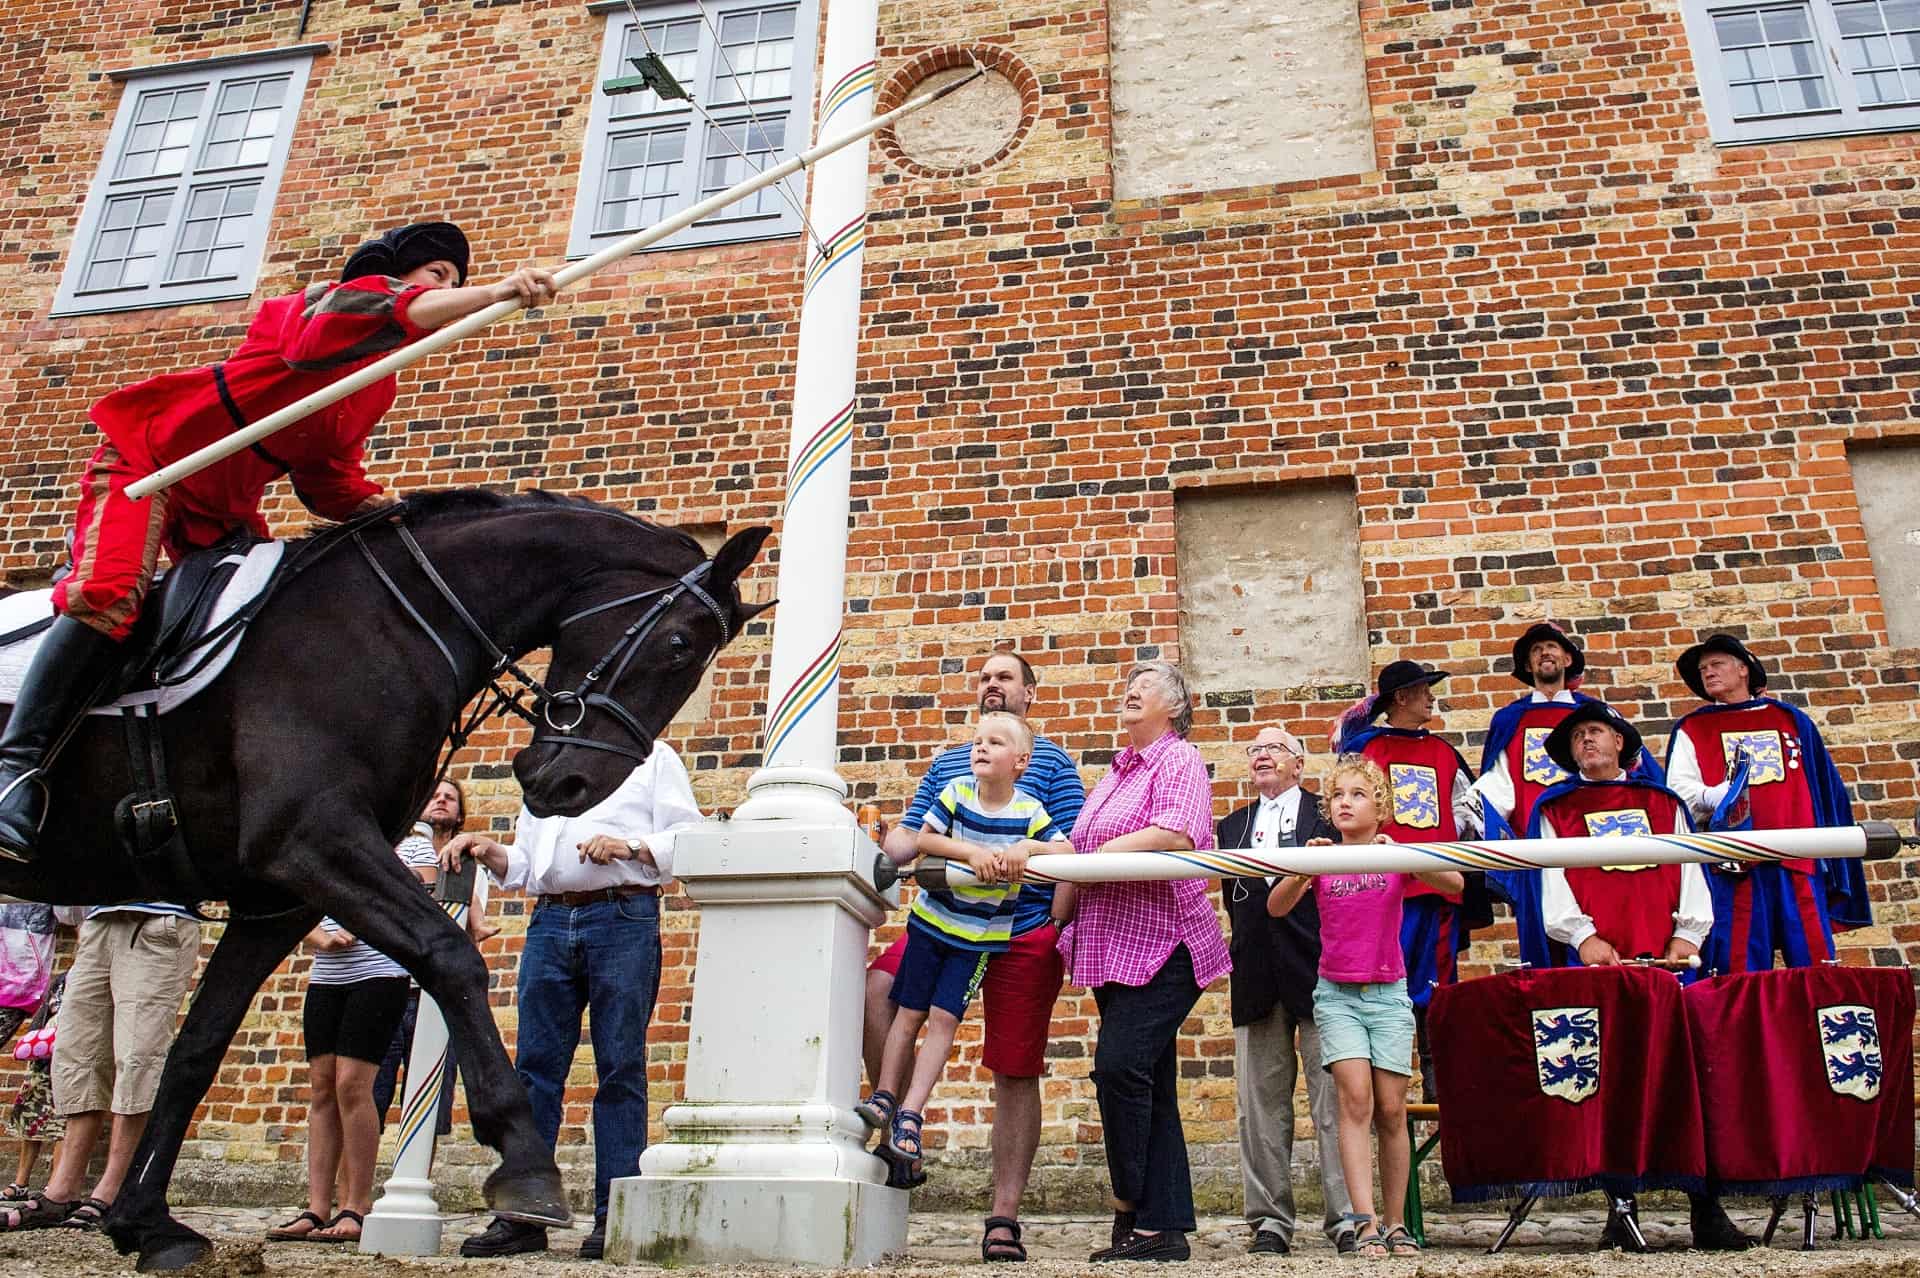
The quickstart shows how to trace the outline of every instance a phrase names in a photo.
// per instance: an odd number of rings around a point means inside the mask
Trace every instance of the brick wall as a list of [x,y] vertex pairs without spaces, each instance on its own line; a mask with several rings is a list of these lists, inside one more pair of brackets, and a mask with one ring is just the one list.
[[[1906,820],[1915,809],[1920,650],[1890,650],[1846,461],[1847,447],[1920,436],[1920,159],[1910,134],[1717,150],[1710,142],[1675,0],[1361,3],[1376,165],[1360,176],[1137,201],[1112,198],[1104,5],[915,0],[882,10],[883,74],[925,46],[967,39],[1012,47],[1040,81],[1039,117],[1023,146],[994,170],[960,182],[906,177],[876,162],[854,486],[842,765],[858,796],[903,803],[921,761],[964,729],[969,661],[996,640],[1019,642],[1045,673],[1042,725],[1096,773],[1116,747],[1116,679],[1135,657],[1179,654],[1174,506],[1179,491],[1344,479],[1356,486],[1372,662],[1410,656],[1447,665],[1446,728],[1464,748],[1517,687],[1497,668],[1515,631],[1542,615],[1569,621],[1589,647],[1590,686],[1644,724],[1656,748],[1688,700],[1671,659],[1703,629],[1738,630],[1778,673],[1772,686],[1820,721],[1864,814]],[[791,242],[650,255],[407,376],[372,467],[397,486],[485,483],[578,490],[674,522],[777,522],[801,251]],[[334,47],[315,64],[261,277],[263,297],[329,272],[366,229],[422,213],[455,216],[474,234],[478,277],[563,252],[601,27],[577,3],[366,7],[321,2],[308,35]],[[114,6],[23,0],[0,52],[0,109],[10,190],[0,213],[0,384],[12,428],[0,442],[8,570],[25,577],[54,563],[89,400],[125,380],[223,354],[249,314],[242,302],[55,321],[46,312],[118,95],[103,69],[292,44],[296,7],[144,0]],[[298,957],[264,991],[196,1128],[189,1165],[234,1185],[298,1180],[303,1125]],[[1095,1200],[1105,1181],[1088,1084],[1092,1003],[1071,990],[1058,1007],[1038,1185],[1049,1202]],[[755,763],[767,640],[762,629],[721,660],[709,716],[681,737],[703,805],[729,809]],[[1323,753],[1330,719],[1358,689],[1336,684],[1212,692],[1193,735],[1217,768],[1220,811],[1245,798],[1237,745],[1257,722],[1286,722]],[[1221,1202],[1232,1196],[1234,1113],[1225,991],[1204,997],[1180,1046],[1195,1171]],[[982,1179],[988,1094],[971,1027],[930,1119],[950,1190]],[[668,968],[651,1045],[657,1107],[681,1082],[695,915],[680,898],[666,916]],[[1847,961],[1901,963],[1920,942],[1908,865],[1871,867],[1880,925],[1846,939]],[[495,733],[468,756],[479,815],[510,827],[512,733]],[[506,899],[489,957],[508,1039],[522,902]],[[561,1156],[583,1169],[591,1072],[582,1051]],[[479,1156],[457,1146],[442,1165],[470,1177]],[[1472,955],[1481,971],[1506,944],[1498,929]]]

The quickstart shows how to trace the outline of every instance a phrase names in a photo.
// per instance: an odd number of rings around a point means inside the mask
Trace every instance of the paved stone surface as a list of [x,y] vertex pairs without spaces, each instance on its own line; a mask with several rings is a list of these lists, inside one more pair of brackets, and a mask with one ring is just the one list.
[[[1809,1275],[1851,1278],[1879,1275],[1920,1278],[1920,1220],[1883,1218],[1888,1237],[1868,1243],[1831,1241],[1831,1220],[1823,1208],[1817,1251],[1792,1250],[1798,1235],[1785,1227],[1774,1248],[1737,1255],[1707,1255],[1688,1251],[1685,1212],[1644,1205],[1646,1233],[1662,1253],[1643,1257],[1591,1251],[1603,1218],[1596,1198],[1547,1206],[1522,1228],[1512,1249],[1497,1258],[1483,1255],[1502,1224],[1498,1213],[1449,1210],[1428,1215],[1430,1248],[1417,1262],[1372,1262],[1418,1277],[1439,1274],[1572,1278]],[[462,1261],[455,1254],[461,1239],[485,1226],[483,1214],[449,1216],[440,1257],[400,1260],[361,1256],[348,1246],[261,1243],[265,1229],[293,1211],[189,1208],[180,1212],[183,1220],[217,1240],[216,1254],[193,1271],[194,1278],[228,1278],[273,1272],[296,1278],[405,1278],[473,1271],[480,1264],[548,1278],[581,1271],[573,1253],[583,1232],[554,1232],[550,1253],[493,1262]],[[98,1236],[58,1230],[0,1237],[0,1273],[9,1278],[80,1278],[133,1272],[132,1264]],[[1319,1234],[1302,1237],[1292,1258],[1246,1257],[1244,1226],[1236,1218],[1204,1218],[1193,1238],[1194,1272],[1211,1275],[1243,1274],[1250,1269],[1302,1275],[1321,1272],[1337,1255]],[[908,1257],[888,1268],[900,1274],[929,1275],[977,1270],[980,1218],[970,1215],[920,1214],[911,1223]],[[1087,1253],[1105,1243],[1107,1217],[1038,1215],[1027,1218],[1030,1270],[1050,1275],[1087,1271]],[[782,1271],[780,1266],[733,1266],[687,1271],[734,1275]],[[1745,1229],[1758,1233],[1765,1215],[1736,1207],[1731,1214]]]

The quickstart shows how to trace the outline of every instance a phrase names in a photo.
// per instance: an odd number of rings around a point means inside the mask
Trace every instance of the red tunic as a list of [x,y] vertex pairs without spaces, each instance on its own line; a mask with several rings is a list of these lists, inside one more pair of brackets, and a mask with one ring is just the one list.
[[[1703,782],[1710,787],[1725,782],[1734,750],[1744,747],[1751,760],[1747,792],[1754,830],[1811,829],[1819,826],[1795,720],[1777,706],[1761,704],[1750,708],[1689,715],[1679,725],[1693,747]],[[1815,861],[1797,859],[1780,862],[1789,869],[1804,874],[1814,873]]]
[[[1462,766],[1453,746],[1428,732],[1415,737],[1394,732],[1381,732],[1368,739],[1360,752],[1386,772],[1390,787],[1392,808],[1380,831],[1395,842],[1429,842],[1454,840],[1459,838],[1453,815],[1454,788]],[[1457,903],[1461,894],[1444,894],[1416,880],[1408,881],[1405,896],[1410,899],[1426,895],[1443,895]]]
[[[1664,954],[1674,931],[1681,890],[1681,867],[1675,863],[1627,868],[1576,867],[1564,871],[1569,888],[1598,935],[1624,957]],[[1542,829],[1558,837],[1579,838],[1626,834],[1661,834],[1688,827],[1678,797],[1648,787],[1604,784],[1579,786],[1550,800],[1539,812]]]
[[[239,348],[221,365],[161,375],[115,391],[93,405],[90,415],[107,439],[134,468],[150,471],[172,462],[331,383],[424,334],[407,318],[411,303],[425,288],[382,277],[367,277],[340,284],[320,283],[261,304]],[[396,397],[396,380],[390,375],[354,392],[263,441],[176,484],[169,491],[165,541],[173,556],[211,543],[239,525],[266,534],[259,508],[267,486],[286,473],[303,503],[325,518],[341,518],[382,490],[364,474],[363,443]],[[223,377],[231,403],[223,402],[219,382]]]
[[1567,779],[1568,775],[1546,752],[1545,742],[1552,729],[1578,707],[1564,702],[1531,703],[1519,717],[1514,734],[1504,750],[1503,756],[1515,798],[1513,813],[1509,823],[1513,831],[1528,831],[1534,805],[1545,790]]

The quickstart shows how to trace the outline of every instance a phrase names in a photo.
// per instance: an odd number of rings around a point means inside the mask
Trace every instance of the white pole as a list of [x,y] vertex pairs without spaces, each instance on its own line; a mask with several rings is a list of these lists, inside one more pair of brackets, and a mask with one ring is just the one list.
[[[1029,860],[1024,878],[1037,882],[1078,883],[1294,875],[1510,870],[1680,863],[1720,863],[1765,864],[1791,859],[1883,857],[1896,852],[1901,837],[1886,823],[1870,822],[1857,826],[1807,830],[1446,843],[1338,845],[1281,849],[1271,852],[1228,850],[1038,855]],[[949,861],[923,865],[917,876],[923,884],[941,875],[951,884],[972,884],[976,877],[964,863]]]
[[[441,328],[343,378],[128,485],[127,496],[137,499],[148,497],[306,417],[341,398],[494,323],[521,308],[519,298],[496,303]],[[555,271],[555,281],[562,289],[748,196],[867,138],[870,134],[958,89],[981,73],[976,74],[914,98],[884,116],[865,121],[737,185],[697,203],[670,218],[616,242],[592,256]],[[864,201],[865,146],[860,146],[861,193]],[[821,226],[819,208],[815,206],[815,226]]]
[[[862,268],[868,197],[868,146],[863,141],[820,163],[810,180],[810,220],[821,242],[810,245],[801,311],[777,587],[781,605],[774,626],[762,769],[748,781],[748,797],[735,819],[787,818],[829,823],[851,822],[842,805],[847,789],[837,772],[839,674],[857,376]],[[838,125],[865,136],[874,95],[877,0],[834,0],[827,13],[819,131]]]
[[[446,1076],[449,1036],[443,1014],[434,1000],[422,990],[420,996],[412,1048],[406,1068],[405,1087],[397,1147],[392,1172],[363,1224],[358,1250],[366,1254],[401,1255],[438,1255],[443,1230],[432,1178],[440,1098],[449,1081]],[[448,902],[447,912],[464,933],[469,906]]]

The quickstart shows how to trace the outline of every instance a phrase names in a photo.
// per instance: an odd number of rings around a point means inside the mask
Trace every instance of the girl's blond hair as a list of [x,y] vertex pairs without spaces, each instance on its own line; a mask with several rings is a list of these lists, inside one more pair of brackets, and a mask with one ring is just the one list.
[[1373,794],[1380,822],[1384,825],[1391,811],[1391,788],[1387,776],[1377,764],[1359,754],[1343,754],[1337,758],[1324,778],[1323,785],[1329,796],[1336,783],[1343,777],[1359,776]]

